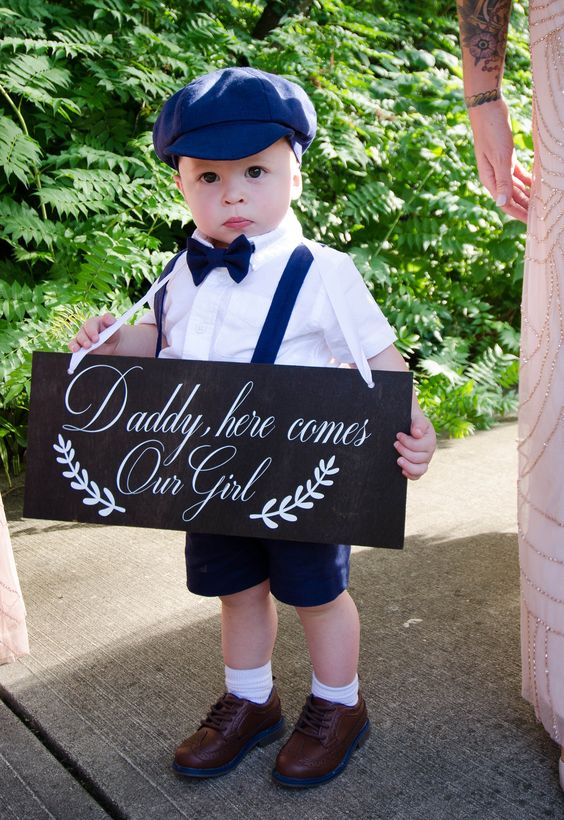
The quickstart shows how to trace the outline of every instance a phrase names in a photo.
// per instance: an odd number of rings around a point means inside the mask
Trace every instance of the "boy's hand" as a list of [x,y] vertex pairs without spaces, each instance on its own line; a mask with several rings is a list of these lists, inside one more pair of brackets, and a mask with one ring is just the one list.
[[436,447],[436,437],[434,429],[430,421],[418,410],[413,416],[409,435],[401,432],[397,434],[397,439],[394,445],[400,456],[397,462],[406,478],[413,480],[419,479],[427,470]]
[[[101,331],[115,323],[116,319],[112,314],[107,313],[100,317],[94,317],[87,320],[82,326],[75,337],[69,344],[69,348],[73,353],[78,351],[82,348],[88,349],[99,340],[99,335]],[[95,350],[94,353],[109,355],[114,355],[119,342],[121,329],[120,329],[104,344]]]

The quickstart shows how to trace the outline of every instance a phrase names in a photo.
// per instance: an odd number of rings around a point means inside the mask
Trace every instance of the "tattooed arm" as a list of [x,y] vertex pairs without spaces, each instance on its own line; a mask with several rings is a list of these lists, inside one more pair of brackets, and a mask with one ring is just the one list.
[[463,67],[465,99],[473,132],[476,158],[480,179],[498,205],[509,215],[526,223],[531,179],[516,161],[508,107],[502,97],[501,92],[509,18],[511,10],[511,0],[458,0],[458,11]]
[[472,108],[500,98],[509,18],[511,7],[511,0],[460,0],[458,7],[459,24],[464,72],[465,98],[468,107]]

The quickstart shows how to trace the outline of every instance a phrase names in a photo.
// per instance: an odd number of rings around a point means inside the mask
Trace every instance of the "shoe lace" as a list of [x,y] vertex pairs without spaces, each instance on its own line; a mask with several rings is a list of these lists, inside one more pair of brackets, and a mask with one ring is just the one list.
[[221,732],[225,725],[229,723],[238,709],[240,704],[233,697],[226,694],[219,699],[210,709],[205,719],[201,722],[200,727],[209,727],[217,730]]
[[326,704],[314,703],[312,697],[308,698],[297,723],[294,729],[304,734],[323,740],[325,739],[332,715],[335,709],[334,704]]

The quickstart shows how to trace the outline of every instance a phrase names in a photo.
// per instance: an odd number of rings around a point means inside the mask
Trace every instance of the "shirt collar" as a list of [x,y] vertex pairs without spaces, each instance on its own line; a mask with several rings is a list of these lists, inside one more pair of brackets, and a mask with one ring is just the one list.
[[[301,226],[292,209],[289,210],[277,228],[267,233],[249,238],[255,247],[250,263],[250,269],[253,270],[263,265],[279,254],[284,247],[285,250],[288,246],[292,248],[298,245],[303,239],[303,234]],[[213,243],[197,227],[192,236],[199,241],[211,247]]]

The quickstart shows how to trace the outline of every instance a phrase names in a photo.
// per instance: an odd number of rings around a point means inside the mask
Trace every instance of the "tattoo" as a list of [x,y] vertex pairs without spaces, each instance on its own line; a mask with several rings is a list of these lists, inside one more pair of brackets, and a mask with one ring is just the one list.
[[466,96],[465,99],[466,107],[470,108],[474,107],[497,100],[501,98],[501,91],[497,88],[476,94],[471,96]]
[[480,62],[482,71],[496,73],[495,82],[499,85],[504,62],[508,26],[511,9],[511,0],[459,0],[458,9],[462,47],[468,49],[475,62],[476,67]]

